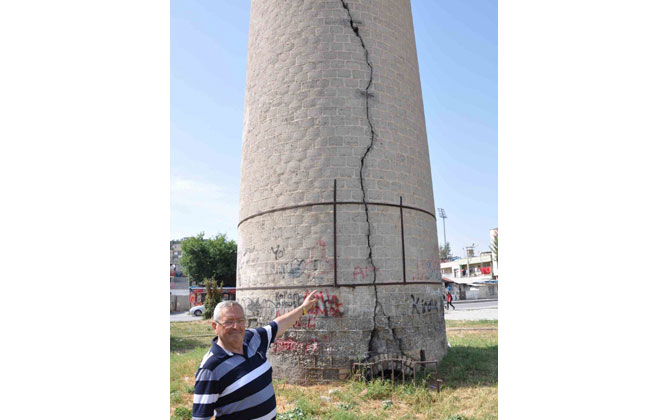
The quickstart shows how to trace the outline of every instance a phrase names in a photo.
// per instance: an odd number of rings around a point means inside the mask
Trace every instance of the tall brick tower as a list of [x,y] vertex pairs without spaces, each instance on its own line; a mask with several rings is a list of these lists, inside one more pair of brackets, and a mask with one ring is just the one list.
[[274,344],[269,356],[276,376],[295,382],[344,378],[352,362],[395,355],[406,360],[437,360],[446,353],[443,301],[429,156],[410,0],[252,0],[251,9],[242,148],[242,169],[238,239],[238,297],[252,325],[265,323],[299,305],[308,291],[318,290],[321,303]]

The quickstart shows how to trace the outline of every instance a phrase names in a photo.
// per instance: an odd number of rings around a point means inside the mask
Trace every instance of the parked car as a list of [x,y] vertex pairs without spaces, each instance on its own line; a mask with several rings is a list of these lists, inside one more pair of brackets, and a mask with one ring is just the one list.
[[204,310],[204,305],[193,306],[189,311],[190,315],[199,316],[201,316]]

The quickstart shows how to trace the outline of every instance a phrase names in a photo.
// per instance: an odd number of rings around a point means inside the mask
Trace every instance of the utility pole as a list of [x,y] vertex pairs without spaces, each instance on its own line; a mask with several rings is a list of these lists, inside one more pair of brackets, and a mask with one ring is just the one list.
[[447,216],[444,209],[442,208],[438,208],[438,213],[440,218],[441,216],[443,224],[444,240],[444,250],[447,245],[446,233],[445,226],[445,220],[447,217]]

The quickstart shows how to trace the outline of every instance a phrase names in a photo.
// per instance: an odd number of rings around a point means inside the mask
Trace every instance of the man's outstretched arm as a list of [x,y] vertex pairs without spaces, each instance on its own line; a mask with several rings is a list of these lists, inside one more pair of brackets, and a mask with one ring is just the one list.
[[315,290],[306,296],[304,302],[293,310],[285,314],[278,317],[274,320],[278,324],[278,329],[277,333],[275,337],[279,337],[281,335],[292,326],[293,326],[298,319],[303,316],[305,312],[311,309],[317,302],[316,296],[317,291]]

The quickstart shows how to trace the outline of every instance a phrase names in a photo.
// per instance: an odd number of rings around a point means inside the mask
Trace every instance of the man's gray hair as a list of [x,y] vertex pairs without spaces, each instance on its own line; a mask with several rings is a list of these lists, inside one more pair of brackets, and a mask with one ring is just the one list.
[[236,306],[240,308],[243,313],[243,317],[244,315],[244,311],[242,307],[238,302],[231,300],[227,300],[221,302],[217,304],[214,310],[213,317],[213,321],[218,322],[221,315],[221,312],[223,308],[227,308],[229,307]]

